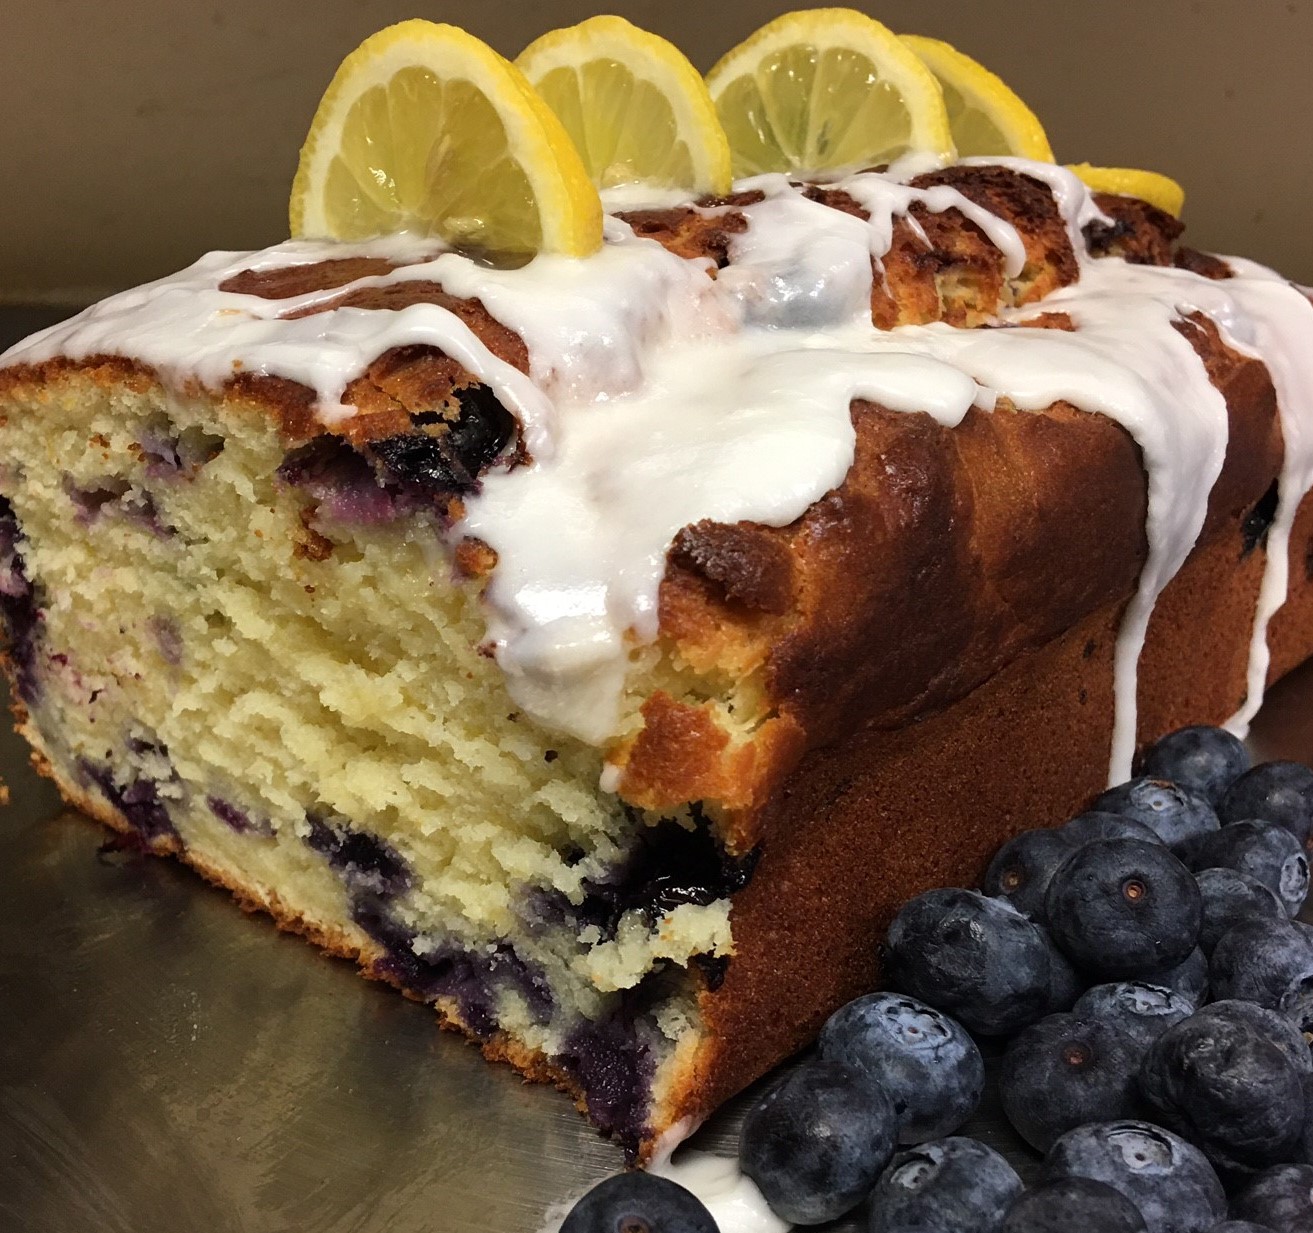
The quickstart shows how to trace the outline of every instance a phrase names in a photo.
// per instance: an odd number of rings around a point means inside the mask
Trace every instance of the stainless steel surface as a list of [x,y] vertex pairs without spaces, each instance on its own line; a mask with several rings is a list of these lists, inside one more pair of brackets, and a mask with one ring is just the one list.
[[[105,831],[62,807],[54,791],[30,770],[22,741],[6,732],[0,740],[0,768],[13,800],[0,815],[6,858],[0,870],[0,1230],[28,1233],[419,1233],[535,1233],[549,1207],[620,1167],[621,1154],[591,1133],[564,1096],[483,1062],[475,1049],[435,1028],[434,1015],[251,916],[178,864],[104,849]],[[1313,759],[1313,669],[1305,669],[1274,690],[1255,730],[1258,755]],[[1027,1173],[1037,1161],[989,1107],[969,1129],[1003,1149]],[[702,1129],[696,1145],[732,1153],[742,1098]],[[833,1227],[846,1233],[862,1227],[855,1219]]]

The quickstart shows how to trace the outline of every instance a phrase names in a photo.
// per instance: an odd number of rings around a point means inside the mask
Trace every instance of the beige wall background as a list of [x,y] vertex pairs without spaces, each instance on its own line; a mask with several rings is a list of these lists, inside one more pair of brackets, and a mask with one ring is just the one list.
[[[260,247],[286,236],[285,201],[299,146],[315,106],[340,58],[372,31],[404,17],[420,16],[462,24],[509,56],[542,31],[609,9],[674,40],[702,69],[755,26],[794,5],[776,0],[340,0],[298,4],[267,0],[0,0],[0,238],[0,301],[77,303],[175,269],[207,249]],[[1005,77],[1045,121],[1059,159],[1157,168],[1179,178],[1187,189],[1186,219],[1195,245],[1263,259],[1303,282],[1313,283],[1313,70],[1313,4],[1304,0],[939,0],[883,0],[861,6],[897,30],[946,37]]]

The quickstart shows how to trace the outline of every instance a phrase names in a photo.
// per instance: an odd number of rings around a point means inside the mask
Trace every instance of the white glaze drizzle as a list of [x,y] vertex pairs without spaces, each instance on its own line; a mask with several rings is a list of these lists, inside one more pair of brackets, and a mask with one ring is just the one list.
[[1084,236],[1084,228],[1095,222],[1112,222],[1098,206],[1087,186],[1071,171],[1061,165],[1037,162],[1017,157],[1003,156],[969,157],[960,161],[965,166],[1001,166],[1040,181],[1049,188],[1067,226],[1070,242],[1078,258],[1084,258],[1086,252]]
[[1286,600],[1288,590],[1290,537],[1298,507],[1313,485],[1313,305],[1308,294],[1256,263],[1240,258],[1226,259],[1236,277],[1226,283],[1254,324],[1256,350],[1264,357],[1276,391],[1284,442],[1284,458],[1278,482],[1278,506],[1267,534],[1264,571],[1257,603],[1249,655],[1246,700],[1226,725],[1243,739],[1263,699],[1270,660],[1267,632],[1271,619]]
[[[1013,329],[957,330],[941,325],[876,331],[869,320],[870,279],[893,240],[893,222],[918,202],[931,211],[958,208],[998,246],[1010,274],[1020,270],[1025,250],[1014,229],[946,187],[912,189],[896,173],[861,173],[834,182],[872,215],[867,221],[810,201],[778,175],[737,186],[762,190],[765,200],[743,208],[749,227],[732,241],[732,264],[713,282],[702,263],[681,260],[611,218],[603,251],[582,262],[542,256],[517,272],[493,271],[409,236],[351,248],[291,242],[256,254],[213,254],[180,274],[114,298],[11,349],[2,363],[114,353],[137,356],[169,380],[219,386],[238,370],[289,377],[314,389],[326,423],[353,413],[341,400],[344,388],[378,353],[406,343],[428,343],[451,355],[491,388],[520,419],[533,466],[490,475],[458,532],[480,535],[500,556],[488,593],[489,635],[517,702],[544,722],[600,744],[615,732],[630,652],[656,634],[656,599],[668,546],[680,527],[702,519],[788,524],[844,477],[853,457],[849,400],[867,397],[896,410],[923,410],[952,425],[974,404],[989,410],[1001,394],[1027,410],[1063,399],[1118,420],[1140,443],[1149,477],[1148,561],[1125,618],[1116,654],[1116,721],[1110,775],[1128,775],[1134,742],[1136,667],[1154,601],[1194,545],[1226,447],[1226,406],[1173,321],[1194,310],[1213,318],[1231,343],[1266,359],[1279,387],[1288,442],[1313,438],[1307,341],[1288,288],[1262,268],[1236,262],[1237,279],[1217,284],[1186,272],[1086,257],[1081,230],[1101,214],[1078,178],[1061,168],[1011,158],[998,161],[1051,187],[1080,258],[1081,280],[1037,305],[1005,315]],[[422,303],[393,313],[340,308],[289,321],[285,316],[360,288],[415,278],[434,280],[454,295],[481,299],[492,315],[523,338],[531,357],[529,377],[493,356],[455,315]],[[347,255],[376,255],[407,264],[344,288],[276,301],[216,290],[230,274]],[[1312,445],[1289,451],[1251,657],[1251,703],[1260,698],[1266,623],[1284,591],[1284,547],[1297,498],[1313,479]],[[1078,328],[1073,334],[1018,325],[1042,309],[1069,313]]]
[[793,1226],[773,1212],[755,1183],[742,1172],[736,1159],[685,1148],[676,1158],[668,1156],[654,1160],[648,1171],[682,1185],[700,1200],[714,1219],[719,1233],[787,1233]]
[[[737,1159],[680,1146],[695,1128],[687,1118],[667,1129],[658,1140],[646,1171],[676,1183],[692,1193],[707,1209],[714,1220],[719,1233],[787,1233],[793,1226],[773,1212],[755,1183],[742,1172]],[[583,1190],[548,1208],[538,1233],[559,1233],[566,1216],[587,1191]]]
[[[948,424],[957,424],[975,398],[977,387],[967,376],[933,358],[833,347],[831,334],[762,333],[749,345],[739,336],[669,348],[651,356],[641,394],[624,394],[564,418],[550,465],[489,475],[461,528],[491,544],[500,556],[489,590],[489,634],[515,697],[529,712],[588,741],[600,743],[616,730],[629,647],[653,640],[657,631],[657,589],[669,545],[681,528],[703,519],[785,525],[843,480],[852,461],[854,438],[848,407],[853,398],[869,398],[897,410],[927,411]],[[570,533],[557,535],[564,510]],[[639,457],[628,446],[643,441]],[[709,388],[706,373],[719,374]]]

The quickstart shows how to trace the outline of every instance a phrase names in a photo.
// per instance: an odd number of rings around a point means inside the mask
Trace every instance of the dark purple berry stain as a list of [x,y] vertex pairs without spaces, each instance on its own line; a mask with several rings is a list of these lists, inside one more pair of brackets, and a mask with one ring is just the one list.
[[[414,418],[416,430],[371,442],[360,453],[340,437],[323,436],[290,452],[276,474],[283,483],[302,489],[317,502],[319,516],[332,521],[365,525],[390,521],[424,509],[440,508],[448,498],[477,489],[480,474],[500,455],[515,435],[516,422],[485,388],[459,392],[461,411],[459,418],[448,422],[435,413],[424,413]],[[446,430],[426,431],[434,426]]]
[[[441,433],[413,432],[372,442],[368,448],[386,481],[415,487],[436,494],[470,491],[476,487],[479,475],[501,454],[515,433],[515,421],[483,386],[461,393],[461,415]],[[421,423],[429,417],[418,417]]]
[[[417,934],[400,920],[391,902],[411,887],[414,877],[402,856],[386,841],[349,826],[343,819],[310,812],[307,845],[324,856],[345,884],[350,898],[352,919],[385,953],[372,964],[374,974],[394,982],[426,1003],[447,997],[455,1001],[465,1025],[479,1038],[489,1039],[497,1032],[496,1004],[498,991],[509,987],[518,992],[537,1022],[548,1022],[555,1004],[546,978],[505,943],[477,953],[451,944],[429,951],[416,950]],[[210,807],[223,818],[225,803],[211,798]],[[244,818],[241,812],[228,805],[225,809]]]
[[499,989],[511,988],[520,994],[530,1012],[539,1023],[549,1022],[555,1003],[545,977],[504,942],[480,954],[451,944],[424,953],[416,949],[416,934],[397,918],[385,895],[352,892],[352,918],[359,927],[384,950],[384,956],[373,963],[374,973],[394,982],[418,998],[431,1003],[442,997],[454,1000],[467,1027],[482,1039],[490,1039],[497,1031],[496,1002]]
[[79,486],[69,475],[63,477],[63,488],[74,507],[74,519],[81,526],[90,527],[111,510],[136,523],[156,537],[165,538],[176,534],[176,529],[162,521],[152,493],[134,488],[127,480],[116,476],[108,476],[89,486]]
[[309,833],[306,842],[314,850],[325,856],[352,893],[377,895],[392,898],[405,892],[412,885],[412,875],[406,863],[392,845],[377,837],[352,828],[342,819],[312,812],[307,814]]
[[743,889],[750,881],[761,852],[755,849],[738,858],[726,852],[705,820],[699,817],[691,830],[668,818],[653,826],[638,826],[638,843],[623,862],[605,877],[585,881],[586,898],[573,912],[582,923],[596,925],[605,939],[613,937],[622,915],[639,910],[653,923],[668,911],[685,904],[705,906]]
[[[129,823],[140,838],[147,843],[164,838],[180,839],[159,791],[162,782],[178,782],[173,772],[163,781],[143,776],[134,778],[125,784],[120,784],[111,767],[84,759],[81,763],[82,771],[100,790],[106,799]],[[134,754],[152,753],[167,761],[167,750],[163,745],[137,738],[129,738],[128,747]]]
[[640,1024],[655,1002],[667,991],[665,973],[653,972],[633,989],[622,992],[608,1015],[596,1020],[586,1020],[571,1034],[562,1053],[551,1059],[576,1080],[584,1093],[590,1118],[606,1133],[612,1134],[632,1157],[647,1125],[651,1084],[657,1063]]
[[697,954],[692,956],[691,962],[701,974],[706,987],[709,992],[715,992],[720,989],[727,974],[730,960],[729,956],[723,956],[711,954]]
[[150,619],[148,624],[162,658],[170,665],[176,667],[181,664],[184,650],[182,635],[176,622],[170,617],[159,616]]
[[27,704],[34,703],[39,691],[37,672],[37,653],[42,615],[35,589],[27,574],[25,561],[20,549],[22,533],[12,506],[7,499],[0,497],[0,616],[3,620],[6,640],[14,674],[16,691],[20,699]]
[[381,484],[367,460],[338,437],[322,437],[290,452],[277,472],[277,478],[287,485],[302,489],[317,505],[317,517],[334,522],[368,525],[391,521],[413,512],[416,507],[409,495],[386,488]]
[[372,964],[375,974],[391,980],[422,1000],[430,1003],[444,996],[455,1000],[467,1028],[485,1040],[496,1031],[492,992],[484,974],[479,973],[470,956],[458,950],[421,954],[415,950],[415,934],[399,921],[382,896],[353,895],[352,918],[361,929],[384,949],[384,956]]
[[[446,997],[454,1000],[465,1025],[477,1038],[490,1039],[497,1031],[497,993],[507,987],[519,993],[538,1022],[548,1022],[556,1005],[545,977],[504,942],[485,953],[448,945],[428,952],[416,951],[416,934],[399,919],[386,895],[352,891],[352,919],[385,953],[373,963],[373,973],[396,984],[427,1003]],[[590,1116],[603,1131],[615,1136],[633,1155],[645,1129],[650,1088],[656,1065],[641,1022],[667,986],[664,973],[653,973],[634,989],[617,994],[607,1015],[584,1021],[572,1031],[561,1052],[550,1060],[578,1083],[585,1096]]]
[[216,817],[236,833],[243,834],[255,834],[268,837],[273,835],[273,828],[268,819],[263,817],[253,818],[248,812],[225,800],[214,796],[206,796],[206,805]]
[[148,476],[155,478],[193,478],[198,469],[222,453],[224,441],[194,426],[178,432],[174,425],[165,421],[151,426],[142,432],[138,441]]
[[74,516],[79,525],[88,526],[97,521],[106,507],[120,500],[129,490],[130,486],[126,480],[115,477],[108,477],[93,486],[78,486],[70,475],[64,475],[62,482],[64,491],[74,506],[75,512]]
[[[388,843],[351,827],[344,819],[310,812],[307,845],[324,855],[348,888],[353,920],[385,953],[372,964],[373,973],[396,984],[426,1002],[452,998],[468,1030],[485,1040],[497,1033],[497,994],[508,988],[518,992],[538,1022],[549,1022],[555,1005],[550,987],[543,974],[504,943],[482,952],[448,944],[429,951],[416,950],[417,934],[400,919],[391,902],[411,886],[412,876],[402,857]],[[702,818],[691,831],[670,820],[643,830],[640,844],[609,878],[590,884],[584,904],[576,908],[556,891],[530,892],[524,914],[528,927],[552,928],[595,924],[610,937],[623,913],[637,909],[655,919],[668,909],[685,903],[708,904],[747,884],[758,853],[735,859],[724,852]],[[552,1062],[579,1084],[594,1122],[634,1153],[646,1128],[655,1061],[651,1041],[658,1030],[648,1018],[654,1005],[669,992],[671,973],[658,969],[632,989],[616,994],[604,1016],[578,1024]],[[695,960],[711,988],[723,980],[726,960],[700,955]]]

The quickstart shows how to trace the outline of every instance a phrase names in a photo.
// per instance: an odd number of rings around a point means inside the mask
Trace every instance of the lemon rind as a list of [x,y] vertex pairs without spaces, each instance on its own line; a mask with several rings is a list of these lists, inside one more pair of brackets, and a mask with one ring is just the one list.
[[1002,78],[946,41],[919,35],[899,35],[900,40],[909,47],[937,78],[945,80],[990,117],[1012,147],[1008,154],[1048,163],[1055,161],[1049,139],[1037,115]]
[[1066,165],[1067,169],[1077,176],[1093,191],[1139,198],[1178,218],[1184,206],[1185,194],[1183,187],[1176,181],[1163,173],[1144,169],[1094,166],[1087,162]]

